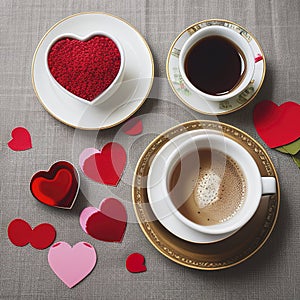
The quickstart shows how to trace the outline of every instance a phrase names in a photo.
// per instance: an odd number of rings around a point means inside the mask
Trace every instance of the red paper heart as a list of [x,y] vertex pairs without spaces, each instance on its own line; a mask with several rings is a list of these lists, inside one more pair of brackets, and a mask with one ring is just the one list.
[[86,176],[97,182],[113,186],[117,185],[124,170],[126,163],[126,153],[123,147],[119,143],[110,142],[103,147],[102,150],[97,152],[86,158],[83,164],[82,169]]
[[139,253],[134,253],[130,255],[129,255],[126,260],[126,267],[128,271],[132,273],[136,273],[145,272],[147,269],[144,263],[145,263],[145,259],[143,255]]
[[300,124],[299,120],[300,112],[300,105],[294,102],[286,102],[278,106],[270,100],[266,100],[257,104],[254,109],[253,116],[254,124],[257,131],[260,136],[270,148],[273,148],[288,144],[296,140],[300,137]]
[[133,136],[136,135],[140,134],[143,130],[143,126],[142,122],[138,117],[134,117],[129,120],[123,125],[122,129],[125,134]]
[[122,203],[118,200],[113,198],[106,198],[100,203],[99,209],[92,207],[85,208],[82,212],[80,216],[80,223],[82,228],[86,233],[95,238],[102,241],[111,242],[121,242],[123,238],[125,231],[127,223],[127,215],[126,210]]
[[105,36],[97,35],[87,40],[82,41],[71,38],[64,38],[57,41],[51,48],[48,55],[48,64],[50,72],[57,82],[67,90],[77,96],[89,101],[94,99],[110,86],[113,81],[116,77],[119,71],[121,62],[121,58],[119,50],[113,40]]
[[71,163],[64,161],[59,161],[52,165],[49,171],[40,171],[33,175],[30,185],[31,192],[36,199],[45,204],[50,206],[62,208],[66,208],[70,209],[75,201],[79,188],[79,177],[77,171]]
[[54,241],[56,236],[56,232],[54,227],[50,224],[44,223],[37,226],[33,229],[31,227],[27,222],[21,219],[15,219],[9,224],[8,229],[8,236],[11,242],[16,246],[23,247],[29,243],[35,248],[41,250],[46,248],[50,246]]
[[12,138],[13,139],[8,142],[8,146],[11,150],[16,151],[24,151],[32,148],[32,146],[31,137],[29,132],[26,128],[22,127],[17,127],[13,129],[11,134]]

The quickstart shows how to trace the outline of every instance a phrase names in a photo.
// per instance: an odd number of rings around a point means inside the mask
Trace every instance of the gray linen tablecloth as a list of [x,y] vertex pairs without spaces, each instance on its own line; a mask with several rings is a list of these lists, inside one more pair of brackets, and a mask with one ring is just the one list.
[[[300,200],[299,170],[288,156],[267,148],[278,172],[281,186],[282,198],[278,222],[270,238],[260,251],[244,263],[226,270],[211,272],[193,270],[176,264],[163,256],[148,242],[137,223],[131,202],[131,182],[135,165],[142,151],[155,136],[172,125],[193,119],[212,119],[184,107],[168,85],[166,79],[165,62],[171,43],[182,30],[191,24],[204,19],[221,18],[232,20],[249,29],[260,42],[267,59],[267,73],[262,89],[253,101],[240,111],[218,118],[218,120],[237,126],[251,135],[264,145],[253,127],[252,112],[255,104],[264,99],[269,99],[279,104],[289,100],[300,103],[299,94],[300,60],[300,2],[296,0],[234,0],[230,1],[202,0],[169,1],[61,0],[0,0],[0,32],[1,36],[0,55],[1,74],[0,85],[1,108],[0,129],[0,167],[1,171],[0,230],[0,298],[45,299],[291,299],[300,299]],[[82,175],[82,191],[73,209],[68,211],[51,208],[34,201],[29,189],[30,178],[38,170],[47,169],[54,161],[66,159],[78,166],[78,155],[85,148],[95,146],[99,148],[119,134],[120,126],[100,132],[89,132],[77,130],[62,124],[47,113],[35,97],[31,82],[31,64],[34,51],[40,39],[51,26],[64,17],[83,11],[103,11],[119,16],[135,26],[148,42],[154,57],[156,79],[151,99],[147,100],[137,114],[143,116],[145,128],[143,134],[135,138],[119,135],[119,142],[127,145],[128,163],[122,181],[117,188],[109,188],[95,184]],[[92,273],[76,287],[69,289],[54,275],[47,262],[48,250],[36,250],[29,245],[21,249],[11,244],[7,236],[7,226],[14,218],[23,218],[33,226],[45,222],[53,224],[57,231],[56,241],[65,241],[72,245],[80,241],[86,241],[94,245],[98,256],[98,262]],[[78,219],[82,209],[89,205],[97,206],[102,199],[111,195],[120,198],[127,208],[129,223],[122,243],[106,243],[95,240],[81,230]],[[23,125],[31,132],[33,149],[22,152],[13,152],[7,146],[12,128]],[[147,273],[131,274],[125,268],[126,257],[133,252],[140,252],[146,257]]]

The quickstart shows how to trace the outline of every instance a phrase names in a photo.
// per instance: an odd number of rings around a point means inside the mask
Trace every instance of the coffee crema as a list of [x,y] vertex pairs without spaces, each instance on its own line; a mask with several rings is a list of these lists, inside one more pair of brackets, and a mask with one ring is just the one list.
[[[221,223],[232,218],[239,210],[243,204],[246,197],[247,189],[246,179],[242,171],[238,165],[232,158],[217,150],[206,149],[202,149],[198,151],[200,166],[199,172],[188,172],[186,175],[181,173],[183,165],[199,167],[195,161],[195,154],[190,154],[182,158],[175,167],[170,177],[169,186],[169,190],[171,198],[174,204],[178,209],[180,213],[190,220],[200,225],[213,225]],[[197,174],[196,178],[188,175],[190,174]]]
[[216,96],[227,94],[237,87],[239,86],[244,76],[246,68],[246,60],[242,52],[237,45],[236,45],[227,38],[219,36],[210,36],[202,39],[195,43],[188,52],[185,59],[184,67],[186,75],[189,80],[196,88],[205,93]]

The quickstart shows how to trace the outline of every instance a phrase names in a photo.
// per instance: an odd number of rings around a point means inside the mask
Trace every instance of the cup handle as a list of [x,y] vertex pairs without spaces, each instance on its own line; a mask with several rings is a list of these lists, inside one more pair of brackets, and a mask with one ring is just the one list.
[[276,181],[274,177],[262,177],[262,193],[263,195],[268,194],[275,194],[276,192]]

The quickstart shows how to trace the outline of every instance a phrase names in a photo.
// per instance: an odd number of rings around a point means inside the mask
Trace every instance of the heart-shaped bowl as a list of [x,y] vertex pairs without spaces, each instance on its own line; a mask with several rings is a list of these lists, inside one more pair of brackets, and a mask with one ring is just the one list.
[[[40,202],[44,204],[49,206],[54,207],[65,209],[71,209],[74,204],[80,189],[80,177],[78,171],[73,164],[67,161],[61,160],[63,161],[57,161],[51,165],[51,166],[47,171],[43,170],[39,171],[32,176],[30,183],[30,190],[33,196]],[[57,178],[59,172],[64,171],[69,174],[68,179]]]
[[[53,84],[61,89],[65,94],[74,99],[88,105],[96,105],[104,102],[108,100],[116,91],[118,89],[122,82],[124,74],[125,57],[123,48],[119,41],[113,36],[105,32],[95,31],[85,36],[81,36],[71,33],[66,33],[58,36],[51,41],[45,53],[45,68],[47,73]],[[61,40],[67,39],[76,40],[83,42],[87,42],[97,36],[108,38],[113,41],[117,48],[119,52],[120,56],[120,66],[118,72],[113,80],[110,85],[98,94],[95,98],[91,100],[85,99],[71,92],[65,87],[58,82],[53,75],[49,67],[48,60],[50,52],[55,44]],[[67,70],[67,72],[72,72],[72,70]],[[86,84],[90,84],[87,81]]]

